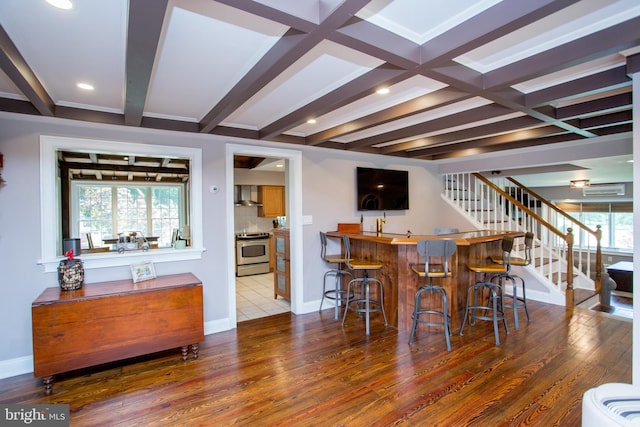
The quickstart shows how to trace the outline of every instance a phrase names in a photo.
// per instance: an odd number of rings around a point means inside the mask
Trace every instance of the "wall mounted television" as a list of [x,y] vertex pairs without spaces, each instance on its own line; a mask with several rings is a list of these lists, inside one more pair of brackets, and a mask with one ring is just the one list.
[[370,211],[374,210],[381,211],[406,210],[409,209],[409,190],[408,171],[393,170],[361,167],[356,167],[357,196],[357,207],[358,211]]

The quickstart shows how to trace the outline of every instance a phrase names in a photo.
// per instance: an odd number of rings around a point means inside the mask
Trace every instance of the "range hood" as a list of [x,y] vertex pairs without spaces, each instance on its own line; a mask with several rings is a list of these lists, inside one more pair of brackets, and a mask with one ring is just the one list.
[[257,202],[258,196],[258,185],[235,185],[235,206],[262,206],[262,204]]

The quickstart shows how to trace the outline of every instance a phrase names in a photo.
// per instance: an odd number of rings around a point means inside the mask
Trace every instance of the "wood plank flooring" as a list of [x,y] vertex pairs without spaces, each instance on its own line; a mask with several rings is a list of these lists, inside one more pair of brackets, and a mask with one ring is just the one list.
[[479,322],[460,336],[455,330],[452,339],[453,352],[447,352],[441,330],[421,331],[412,347],[407,344],[407,337],[392,328],[385,329],[379,318],[372,318],[372,335],[365,337],[364,322],[354,315],[348,319],[344,329],[333,318],[333,309],[298,316],[288,313],[243,322],[234,330],[207,336],[201,345],[199,359],[182,362],[178,350],[57,376],[52,395],[45,397],[40,381],[29,374],[0,380],[0,403],[66,403],[70,405],[72,426],[211,426],[234,425],[261,426],[378,426],[401,425],[440,426],[507,426],[512,425],[579,426],[581,421],[581,398],[586,389],[607,382],[631,382],[631,320],[579,308],[567,312],[561,307],[529,301],[532,322],[528,323],[522,312],[520,329],[516,332],[510,320],[511,333],[507,336],[501,331],[502,346],[496,348],[490,322]]

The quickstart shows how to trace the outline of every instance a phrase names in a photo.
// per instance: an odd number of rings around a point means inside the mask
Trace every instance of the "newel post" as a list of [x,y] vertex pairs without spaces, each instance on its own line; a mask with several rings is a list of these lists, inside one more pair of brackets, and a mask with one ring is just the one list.
[[597,240],[596,253],[595,278],[594,280],[595,290],[600,296],[600,302],[602,302],[602,273],[603,271],[602,258],[601,239],[602,235],[601,224],[596,226],[595,236]]
[[565,294],[566,300],[566,308],[573,309],[575,302],[574,298],[573,277],[573,249],[574,237],[572,233],[572,228],[568,228],[565,238],[567,245],[567,285]]

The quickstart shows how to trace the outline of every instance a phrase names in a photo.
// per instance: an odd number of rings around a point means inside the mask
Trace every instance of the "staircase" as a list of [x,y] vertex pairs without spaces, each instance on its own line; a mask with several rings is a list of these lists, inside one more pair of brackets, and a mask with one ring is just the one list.
[[[443,199],[472,222],[477,229],[487,229],[505,231],[532,231],[535,236],[531,265],[524,267],[523,275],[527,276],[527,296],[532,299],[560,305],[573,306],[600,292],[602,266],[600,243],[600,226],[595,232],[512,178],[488,178],[476,173],[444,174]],[[523,242],[521,247],[514,247],[515,256],[522,256]]]

